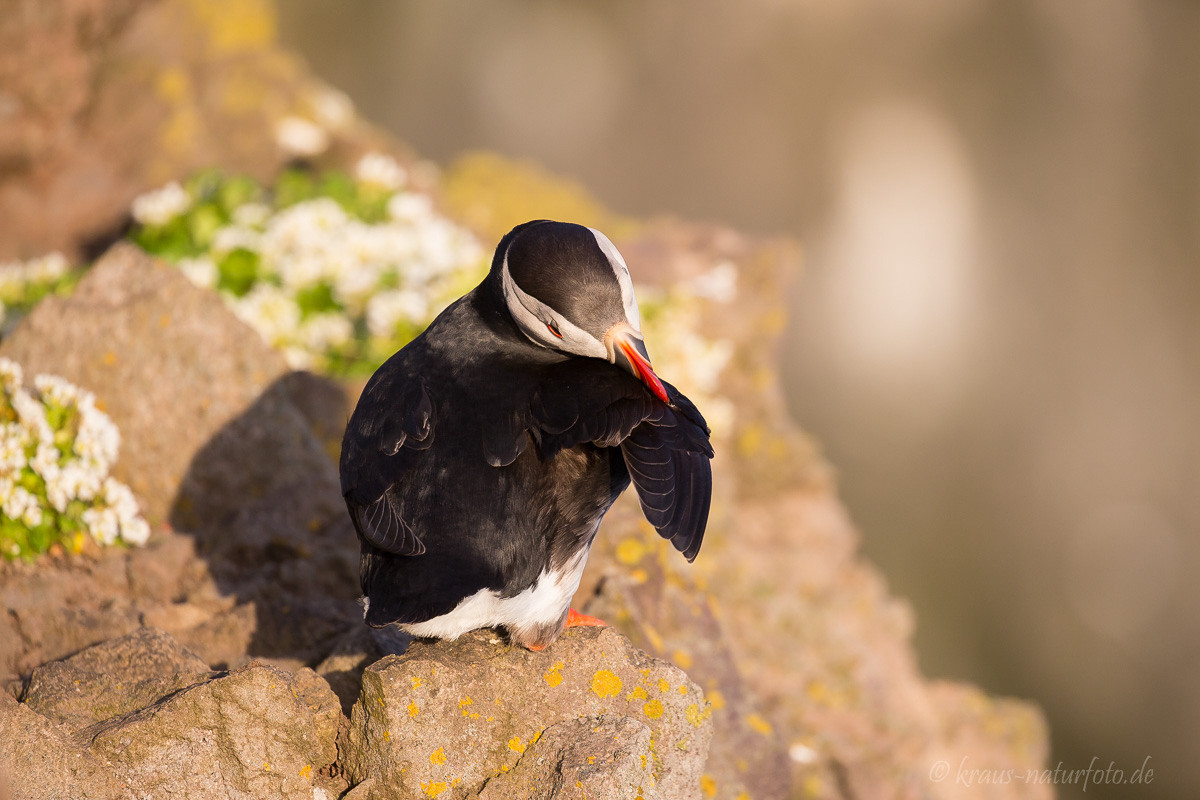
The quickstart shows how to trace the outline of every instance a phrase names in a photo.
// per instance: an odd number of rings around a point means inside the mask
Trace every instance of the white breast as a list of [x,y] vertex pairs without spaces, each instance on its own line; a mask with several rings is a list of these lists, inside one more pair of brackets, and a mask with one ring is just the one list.
[[544,570],[533,586],[512,597],[502,598],[499,592],[484,589],[464,599],[450,613],[419,623],[398,625],[412,636],[446,639],[454,639],[470,631],[487,627],[527,627],[552,624],[563,617],[580,582],[590,547],[584,547],[559,571]]

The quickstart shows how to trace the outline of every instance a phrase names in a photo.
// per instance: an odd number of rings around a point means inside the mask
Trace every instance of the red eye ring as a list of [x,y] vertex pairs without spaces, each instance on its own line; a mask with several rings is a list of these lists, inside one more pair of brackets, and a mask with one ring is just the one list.
[[561,333],[553,321],[546,323],[548,331],[558,338],[563,338]]

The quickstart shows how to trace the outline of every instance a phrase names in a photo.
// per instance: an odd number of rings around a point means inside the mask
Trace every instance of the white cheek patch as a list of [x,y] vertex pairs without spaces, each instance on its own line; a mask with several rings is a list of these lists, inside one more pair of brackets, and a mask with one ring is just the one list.
[[595,238],[598,245],[607,258],[619,284],[627,322],[640,334],[640,314],[630,274],[623,258],[613,243],[601,232],[593,228],[589,228]]
[[[607,359],[608,353],[604,344],[563,317],[551,308],[522,290],[511,277],[506,254],[502,269],[502,286],[507,308],[523,332],[536,343],[551,349],[563,350],[574,354]],[[562,337],[556,336],[548,330],[547,323],[553,321]]]

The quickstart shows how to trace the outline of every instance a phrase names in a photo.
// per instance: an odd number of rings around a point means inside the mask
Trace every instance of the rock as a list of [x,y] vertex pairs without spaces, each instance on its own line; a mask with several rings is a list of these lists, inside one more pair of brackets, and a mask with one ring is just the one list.
[[[113,419],[122,434],[121,449],[114,473],[135,491],[149,520],[161,523],[178,502],[191,506],[223,505],[206,497],[179,498],[179,489],[199,452],[223,429],[242,416],[287,369],[283,356],[267,347],[258,334],[235,318],[216,294],[194,286],[178,270],[152,258],[131,244],[115,246],[84,278],[71,296],[46,298],[0,345],[0,355],[19,361],[28,374],[54,373],[95,393],[99,406]],[[304,446],[305,425],[287,420],[280,425],[286,432],[271,439],[253,425],[242,425],[252,448],[228,451],[228,467],[246,481],[244,492],[260,491],[272,476],[264,470],[264,453],[272,452],[281,457],[270,466],[277,470],[289,456],[306,463],[306,450],[319,450],[314,441]],[[279,451],[261,449],[275,444]]]
[[135,796],[250,798],[273,797],[313,800],[315,787],[336,796],[340,792],[320,775],[337,758],[336,739],[340,714],[337,698],[319,676],[307,669],[292,675],[267,665],[253,665],[178,693],[136,713],[89,728],[91,752],[112,764],[118,773],[126,775]]
[[[651,533],[642,538],[628,537],[621,552],[631,569],[610,571],[586,607],[586,612],[599,616],[630,637],[635,646],[686,669],[691,679],[701,685],[712,708],[713,737],[703,776],[707,788],[719,797],[787,798],[791,781],[787,745],[766,719],[754,695],[740,674],[731,648],[715,616],[711,599],[693,584],[664,569],[662,560],[651,557],[657,536]],[[646,554],[635,561],[630,554],[635,551]]]
[[480,800],[564,800],[570,798],[618,798],[634,796],[643,800],[655,800],[663,796],[656,792],[651,759],[646,755],[651,752],[653,734],[647,725],[630,717],[586,717],[552,725],[526,750],[514,768],[489,780],[478,796]]
[[[478,631],[452,642],[416,641],[404,655],[385,657],[364,671],[362,693],[352,711],[350,732],[342,763],[353,783],[371,779],[403,796],[440,796],[462,798],[474,795],[494,778],[519,769],[533,777],[563,767],[578,780],[603,781],[585,770],[587,756],[611,758],[629,784],[607,797],[635,799],[639,785],[666,798],[700,800],[701,777],[711,735],[710,708],[699,688],[674,665],[647,657],[611,628],[569,630],[547,650],[538,654],[503,644],[492,631]],[[621,731],[622,741],[600,747],[589,736],[572,745],[568,732],[583,733],[583,729],[559,728],[540,750],[534,746],[549,729],[583,718],[601,718]],[[650,729],[646,749],[638,751],[639,734],[624,718]],[[500,782],[494,797],[508,797],[507,791]]]
[[39,0],[35,13],[0,13],[0,171],[0,261],[36,256],[58,248],[74,260],[120,231],[132,199],[138,194],[215,165],[262,180],[272,177],[292,156],[278,141],[276,127],[282,119],[297,115],[318,125],[330,142],[329,153],[352,163],[357,154],[384,146],[399,150],[358,118],[348,98],[312,77],[298,60],[276,46],[274,9],[268,0],[216,4],[176,0]]
[[76,729],[144,708],[181,689],[208,679],[211,674],[206,663],[181,647],[170,636],[154,628],[143,628],[131,634],[91,647],[67,659],[46,664],[34,670],[23,700],[33,710],[52,720]]
[[129,785],[102,760],[87,752],[71,740],[67,731],[6,694],[0,692],[0,797],[9,800],[59,800],[63,798],[85,797],[89,800],[114,800],[130,797]]

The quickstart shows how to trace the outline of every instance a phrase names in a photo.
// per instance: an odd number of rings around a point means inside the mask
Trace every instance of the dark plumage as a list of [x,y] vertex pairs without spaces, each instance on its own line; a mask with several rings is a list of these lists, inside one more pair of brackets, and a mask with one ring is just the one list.
[[340,464],[342,490],[362,547],[361,586],[367,600],[366,622],[375,627],[395,622],[414,635],[452,638],[475,627],[503,626],[519,644],[540,650],[559,634],[600,519],[632,479],[648,521],[691,561],[700,549],[710,505],[712,451],[704,418],[687,398],[653,374],[641,340],[637,307],[623,259],[603,234],[578,225],[537,220],[517,227],[500,241],[486,280],[439,315],[421,335],[389,359],[368,382],[346,429]]

